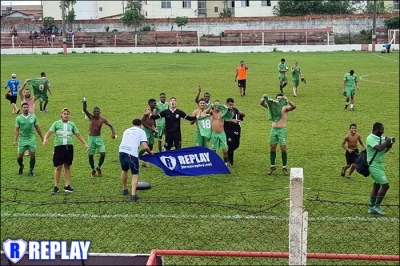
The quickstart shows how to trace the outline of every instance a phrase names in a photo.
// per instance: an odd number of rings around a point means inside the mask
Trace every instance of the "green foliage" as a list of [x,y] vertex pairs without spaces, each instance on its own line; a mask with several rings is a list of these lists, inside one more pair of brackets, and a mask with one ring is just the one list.
[[155,27],[153,25],[153,27],[149,25],[146,25],[139,30],[141,31],[155,31]]
[[118,29],[114,29],[110,32],[118,32]]
[[142,5],[141,1],[128,1],[127,8],[127,9],[124,13],[121,19],[122,19],[123,24],[128,27],[134,27],[134,31],[137,31],[137,27],[139,27],[142,23],[142,22],[145,18],[145,16],[141,13],[142,9]]
[[46,17],[44,17],[43,20],[43,25],[45,28],[50,27],[51,27],[51,28],[55,26],[54,18],[50,16]]
[[187,25],[188,23],[188,17],[184,16],[183,17],[177,16],[175,19],[175,24],[176,22],[177,26],[181,28],[181,32],[182,31],[182,27]]
[[[385,6],[385,4],[383,0],[378,0],[377,3],[377,14],[391,13],[391,10]],[[374,1],[368,1],[366,7],[365,5],[364,13],[373,14],[374,12]]]
[[190,53],[213,53],[215,52],[207,51],[209,50],[197,49],[198,48],[195,49],[190,51]]
[[220,33],[220,37],[225,37],[225,32],[223,31]]
[[395,17],[387,19],[384,22],[385,26],[389,29],[399,29],[400,27],[400,17]]
[[74,23],[76,16],[76,14],[73,7],[70,11],[69,10],[66,16],[66,18],[68,25],[72,26],[71,25]]
[[350,14],[354,13],[356,9],[353,6],[350,1],[337,1],[333,0],[323,1],[305,1],[287,0],[282,1],[278,1],[278,3],[273,10],[273,14],[277,16],[301,16],[317,14]]
[[105,31],[108,32],[109,32],[109,28],[110,29],[108,25],[106,28],[105,26]]
[[226,17],[231,17],[232,15],[232,13],[230,9],[229,8],[225,8],[219,13],[219,17],[225,18]]
[[[65,9],[67,9],[71,7],[76,4],[76,1],[64,1],[64,4]],[[62,3],[63,1],[60,1],[59,7],[60,7],[61,10],[62,8]]]

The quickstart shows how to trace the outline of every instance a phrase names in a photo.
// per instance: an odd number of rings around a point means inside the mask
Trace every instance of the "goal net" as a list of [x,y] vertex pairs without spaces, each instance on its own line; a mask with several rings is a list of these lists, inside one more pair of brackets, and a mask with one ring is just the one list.
[[389,29],[388,32],[388,42],[392,44],[397,44],[399,41],[398,40],[400,36],[399,33],[399,29]]

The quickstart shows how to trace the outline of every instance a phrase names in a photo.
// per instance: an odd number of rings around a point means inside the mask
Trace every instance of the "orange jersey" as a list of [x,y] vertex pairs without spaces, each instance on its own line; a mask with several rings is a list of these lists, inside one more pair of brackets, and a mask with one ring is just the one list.
[[238,68],[237,66],[237,70],[238,76],[236,77],[240,80],[246,79],[247,77],[247,73],[246,66],[241,67],[240,65]]

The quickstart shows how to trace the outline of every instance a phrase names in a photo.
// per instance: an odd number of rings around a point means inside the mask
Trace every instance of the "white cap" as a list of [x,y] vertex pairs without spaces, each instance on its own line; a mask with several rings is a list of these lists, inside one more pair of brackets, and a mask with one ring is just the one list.
[[16,74],[12,74],[11,76],[12,78],[16,78],[18,76]]

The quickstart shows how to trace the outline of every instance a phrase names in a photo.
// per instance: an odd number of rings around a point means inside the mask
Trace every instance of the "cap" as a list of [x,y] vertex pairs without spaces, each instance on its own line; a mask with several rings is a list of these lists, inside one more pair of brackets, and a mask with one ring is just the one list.
[[11,75],[12,78],[16,78],[17,76],[15,73]]

